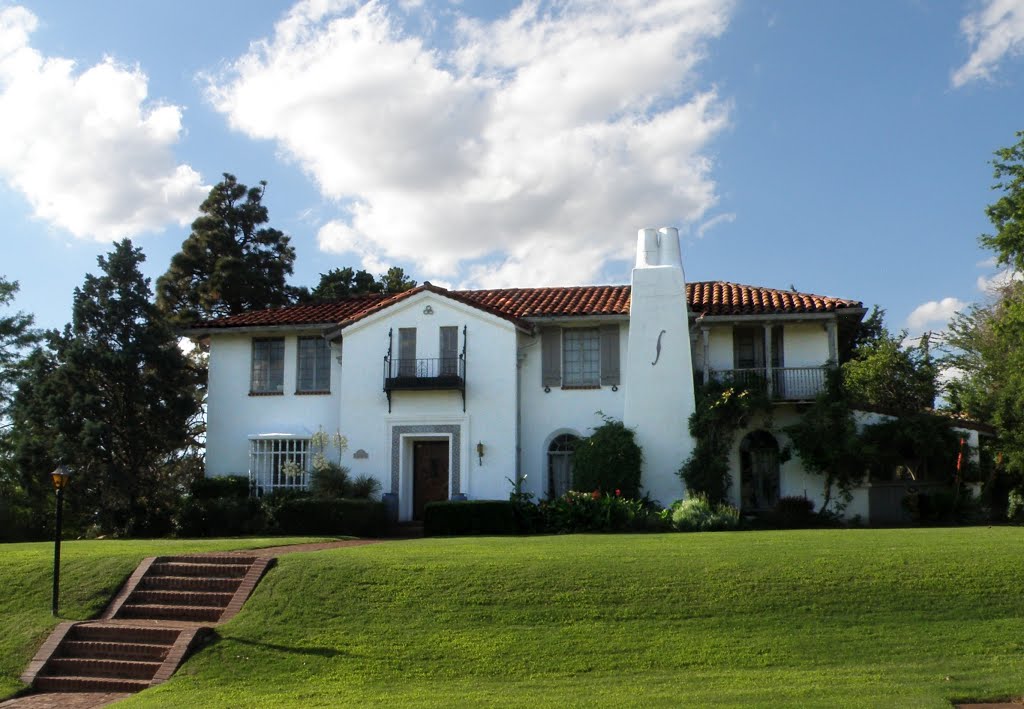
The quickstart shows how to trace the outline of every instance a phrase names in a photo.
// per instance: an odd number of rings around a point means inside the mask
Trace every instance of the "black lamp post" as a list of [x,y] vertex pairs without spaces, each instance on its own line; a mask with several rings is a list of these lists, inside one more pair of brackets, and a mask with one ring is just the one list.
[[65,465],[61,464],[50,474],[56,494],[56,512],[55,535],[54,564],[52,604],[52,614],[56,617],[58,613],[59,578],[60,568],[60,556],[62,525],[63,492],[69,481],[70,472]]

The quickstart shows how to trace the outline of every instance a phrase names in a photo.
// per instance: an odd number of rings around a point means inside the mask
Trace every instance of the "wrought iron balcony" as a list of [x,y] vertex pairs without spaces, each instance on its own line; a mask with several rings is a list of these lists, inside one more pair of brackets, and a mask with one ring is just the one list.
[[392,358],[388,355],[384,359],[383,389],[387,397],[389,414],[391,411],[392,393],[396,391],[413,391],[448,390],[459,391],[462,396],[464,412],[466,383],[465,375],[466,357],[464,352],[456,357],[428,358]]
[[817,367],[779,367],[740,369],[711,370],[710,375],[712,379],[721,382],[730,382],[766,391],[772,398],[789,401],[807,401],[815,399],[826,388],[826,376],[828,365]]

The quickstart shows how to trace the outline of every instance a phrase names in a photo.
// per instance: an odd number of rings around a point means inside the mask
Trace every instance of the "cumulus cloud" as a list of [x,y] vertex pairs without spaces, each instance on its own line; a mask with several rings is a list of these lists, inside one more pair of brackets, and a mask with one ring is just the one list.
[[943,329],[954,314],[966,307],[967,303],[953,297],[946,297],[939,301],[930,301],[920,305],[912,311],[907,320],[907,325],[912,331],[924,330],[929,324],[940,323],[939,329]]
[[209,98],[234,129],[254,138],[272,140],[311,176],[323,194],[339,204],[340,215],[319,229],[319,245],[325,251],[358,253],[366,264],[411,261],[430,279],[458,279],[464,286],[588,282],[608,259],[628,257],[636,228],[698,221],[717,199],[707,144],[726,126],[729,106],[712,88],[700,86],[697,70],[708,40],[724,32],[730,8],[728,0],[526,2],[492,23],[458,15],[440,49],[403,25],[403,18],[381,3],[309,1],[297,4],[275,27],[273,36],[254,43],[223,75],[209,79]]
[[182,133],[181,107],[147,101],[147,78],[138,67],[126,67],[109,58],[80,72],[70,59],[44,56],[29,44],[38,22],[36,16],[21,6],[0,8],[0,146],[0,177],[27,199],[37,217],[81,237],[110,240],[161,228],[169,223],[186,223],[192,219],[209,188],[203,185],[200,175],[186,164],[176,164],[171,149]]
[[965,63],[951,74],[952,86],[959,88],[970,82],[981,79],[989,80],[1004,58],[1021,54],[1024,50],[1024,4],[1019,0],[984,0],[975,11],[964,17],[961,22],[961,31],[971,48],[971,54]]

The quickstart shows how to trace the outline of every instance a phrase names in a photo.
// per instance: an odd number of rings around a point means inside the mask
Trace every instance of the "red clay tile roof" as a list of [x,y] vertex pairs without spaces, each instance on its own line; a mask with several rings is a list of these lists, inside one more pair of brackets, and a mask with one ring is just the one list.
[[[428,290],[475,307],[528,328],[527,318],[608,315],[629,315],[630,285],[590,286],[451,291],[426,283],[412,290],[391,296],[373,295],[355,297],[329,303],[293,306],[252,312],[198,323],[194,329],[206,330],[241,327],[296,325],[318,325],[331,326],[348,325],[423,291]],[[687,283],[687,300],[690,313],[713,316],[824,313],[864,307],[859,301],[717,281]]]

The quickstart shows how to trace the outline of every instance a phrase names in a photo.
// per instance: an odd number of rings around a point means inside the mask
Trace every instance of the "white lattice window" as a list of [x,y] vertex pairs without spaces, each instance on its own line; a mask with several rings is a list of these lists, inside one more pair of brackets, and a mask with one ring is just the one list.
[[600,385],[600,334],[597,328],[568,328],[563,331],[563,359],[562,386],[591,386]]
[[308,488],[310,463],[310,442],[309,438],[260,436],[250,439],[250,460],[249,475],[253,488],[258,495],[268,494],[276,490],[289,489],[301,490]]

